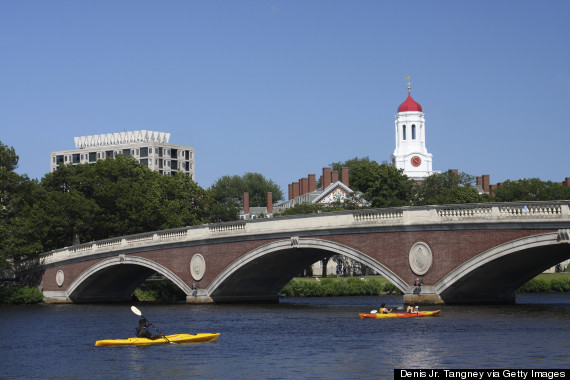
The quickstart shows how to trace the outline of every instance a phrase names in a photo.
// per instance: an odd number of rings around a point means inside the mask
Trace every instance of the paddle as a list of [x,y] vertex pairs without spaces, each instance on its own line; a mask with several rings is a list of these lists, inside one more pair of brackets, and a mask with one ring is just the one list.
[[[148,319],[147,318],[143,316],[142,312],[136,307],[135,306],[131,306],[131,311],[138,316],[139,316],[147,320],[148,322]],[[169,343],[173,343],[165,336],[163,336],[165,340]],[[153,324],[153,328],[160,334],[163,334],[156,328]]]

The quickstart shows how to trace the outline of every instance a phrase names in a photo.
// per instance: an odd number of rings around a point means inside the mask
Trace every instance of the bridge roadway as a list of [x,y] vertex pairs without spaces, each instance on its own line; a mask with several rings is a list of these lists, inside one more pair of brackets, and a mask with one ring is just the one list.
[[[447,303],[514,303],[514,291],[536,275],[570,257],[570,201],[547,202],[470,204],[364,210],[224,223],[165,230],[86,243],[44,253],[36,266],[20,271],[18,275],[35,279],[47,302],[123,302],[131,300],[133,291],[147,278],[156,272],[166,277],[183,290],[189,303],[214,302],[277,302],[280,290],[291,278],[316,261],[335,254],[345,255],[366,265],[387,278],[404,293],[404,301],[428,304]],[[421,287],[413,285],[418,278],[422,283]]]

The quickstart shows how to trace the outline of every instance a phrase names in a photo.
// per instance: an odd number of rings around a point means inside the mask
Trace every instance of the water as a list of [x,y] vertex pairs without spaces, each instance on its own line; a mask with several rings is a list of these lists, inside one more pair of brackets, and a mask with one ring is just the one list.
[[380,320],[362,320],[357,313],[377,309],[382,301],[397,308],[402,297],[352,297],[285,299],[278,305],[136,305],[164,333],[222,332],[216,342],[182,345],[169,344],[143,347],[94,347],[95,340],[133,337],[138,318],[130,310],[130,305],[45,305],[0,307],[0,379],[147,379],[158,378],[181,379],[195,378],[218,379],[301,379],[392,378],[394,368],[567,368],[570,361],[570,294],[517,295],[517,305],[495,306],[441,306],[442,311],[438,317]]

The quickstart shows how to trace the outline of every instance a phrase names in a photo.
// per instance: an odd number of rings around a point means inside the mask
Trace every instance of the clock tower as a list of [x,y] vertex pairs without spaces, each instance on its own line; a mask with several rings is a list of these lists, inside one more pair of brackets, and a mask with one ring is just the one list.
[[395,119],[395,133],[396,147],[394,153],[391,155],[392,165],[399,169],[403,169],[404,174],[417,181],[421,181],[428,176],[433,174],[432,167],[432,154],[428,153],[425,143],[425,120],[421,105],[416,102],[411,96],[411,85],[408,81],[408,97],[399,107]]

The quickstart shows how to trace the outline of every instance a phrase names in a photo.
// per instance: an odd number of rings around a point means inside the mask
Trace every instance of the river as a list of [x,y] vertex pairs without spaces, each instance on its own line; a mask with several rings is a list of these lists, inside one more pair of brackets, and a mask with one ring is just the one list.
[[[515,305],[487,306],[439,306],[442,311],[437,317],[381,320],[360,319],[358,313],[376,309],[382,301],[393,307],[401,306],[401,296],[312,298],[282,299],[278,305],[192,305],[180,304],[164,305],[137,303],[137,307],[164,333],[221,332],[216,342],[180,345],[170,344],[142,347],[94,347],[95,340],[132,337],[138,320],[127,304],[78,304],[15,306],[0,306],[0,350],[1,356],[0,379],[183,379],[194,378],[217,379],[371,379],[392,378],[394,368],[568,368],[570,360],[570,293],[558,294],[519,294]],[[424,310],[437,308],[424,306]]]

